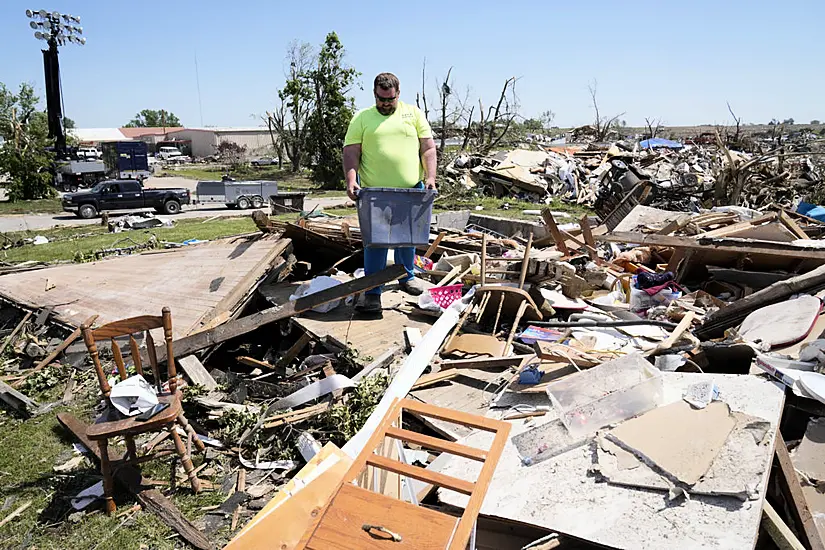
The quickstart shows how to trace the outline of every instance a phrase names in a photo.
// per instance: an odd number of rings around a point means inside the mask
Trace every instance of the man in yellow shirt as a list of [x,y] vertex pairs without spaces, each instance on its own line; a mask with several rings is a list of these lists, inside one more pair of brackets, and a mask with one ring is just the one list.
[[[376,104],[357,113],[351,121],[346,135],[343,153],[343,160],[348,196],[354,200],[360,187],[393,187],[404,188],[423,187],[435,190],[436,160],[436,149],[428,121],[417,107],[399,101],[400,84],[397,77],[391,73],[381,73],[374,79],[374,93]],[[415,252],[415,247],[401,247],[394,250],[395,263],[403,265],[409,276],[401,281],[401,288],[412,295],[420,295],[424,289],[421,281],[415,278],[413,272]],[[366,276],[376,273],[386,268],[387,249],[367,247],[364,251]],[[377,312],[381,310],[380,287],[367,292],[362,310],[366,312]]]

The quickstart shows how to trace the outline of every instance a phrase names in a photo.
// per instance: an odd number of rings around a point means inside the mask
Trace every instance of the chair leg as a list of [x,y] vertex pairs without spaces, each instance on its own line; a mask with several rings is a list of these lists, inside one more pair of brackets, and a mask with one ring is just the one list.
[[116,505],[113,498],[114,483],[111,465],[108,452],[108,441],[104,439],[99,442],[99,447],[101,458],[101,472],[103,476],[103,485],[105,504],[105,512],[110,515],[116,511]]
[[205,446],[193,428],[185,417],[183,413],[182,413],[177,416],[177,421],[180,425],[192,439],[195,445],[200,452],[203,453],[205,452]]
[[200,481],[197,477],[190,457],[187,453],[185,446],[180,436],[177,432],[176,427],[173,422],[168,428],[170,434],[173,439],[175,446],[177,452],[181,458],[182,463],[186,472],[193,490],[196,494],[200,492]]
[[133,436],[125,436],[125,438],[127,449],[127,455],[123,458],[133,460],[137,458],[137,450],[135,442]]

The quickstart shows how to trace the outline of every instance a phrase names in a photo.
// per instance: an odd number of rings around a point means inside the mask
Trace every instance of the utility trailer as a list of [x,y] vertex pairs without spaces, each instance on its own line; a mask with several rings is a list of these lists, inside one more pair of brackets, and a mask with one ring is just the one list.
[[224,204],[229,208],[247,209],[252,208],[260,208],[269,202],[268,197],[278,194],[277,181],[256,180],[254,181],[199,181],[196,187],[196,203],[211,204]]

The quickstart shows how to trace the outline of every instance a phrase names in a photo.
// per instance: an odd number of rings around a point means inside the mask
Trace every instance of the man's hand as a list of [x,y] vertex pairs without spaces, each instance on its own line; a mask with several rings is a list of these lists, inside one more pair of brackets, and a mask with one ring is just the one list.
[[357,192],[361,189],[357,182],[352,182],[347,185],[347,195],[351,200],[356,201],[357,197]]
[[432,190],[436,190],[436,185],[435,178],[427,178],[425,182],[425,189]]

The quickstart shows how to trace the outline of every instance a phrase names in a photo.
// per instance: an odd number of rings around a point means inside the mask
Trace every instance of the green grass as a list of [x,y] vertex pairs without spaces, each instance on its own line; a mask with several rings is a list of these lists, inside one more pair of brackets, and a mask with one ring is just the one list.
[[[69,519],[70,498],[101,479],[96,464],[68,474],[55,475],[51,469],[72,457],[71,446],[75,439],[56,420],[56,413],[66,411],[86,422],[90,420],[97,393],[97,383],[90,376],[70,407],[59,407],[43,415],[23,420],[0,411],[0,504],[10,498],[15,499],[0,517],[5,517],[29,500],[33,503],[20,516],[0,528],[0,548],[35,548],[42,550],[138,549],[143,544],[152,549],[171,550],[182,547],[179,537],[151,512],[142,511],[121,517],[108,516],[93,507],[74,521]],[[227,497],[218,491],[207,491],[195,496],[183,482],[171,500],[189,520],[196,521],[204,514],[202,507],[220,504]],[[169,459],[160,459],[144,465],[144,472],[150,471],[154,479],[169,480]],[[47,403],[60,398],[66,384],[62,383],[42,393],[29,395],[42,403]],[[117,487],[115,497],[119,512],[126,511],[136,502],[133,496]],[[217,543],[226,543],[228,528],[209,537]],[[203,456],[197,453],[195,459],[198,464]]]
[[[452,199],[436,200],[435,211],[468,210],[477,214],[513,219],[519,219],[535,221],[541,221],[541,217],[536,215],[528,215],[523,213],[524,210],[541,210],[548,206],[553,212],[565,212],[577,219],[583,215],[592,213],[588,208],[559,201],[554,199],[549,205],[520,201],[516,199],[501,199],[490,197],[486,197],[479,199],[474,198],[462,199]],[[478,205],[482,206],[482,210],[475,210]],[[504,205],[509,205],[508,209],[504,209]]]
[[126,247],[147,242],[153,234],[158,241],[179,242],[191,239],[209,240],[256,231],[256,226],[249,215],[242,217],[226,217],[209,220],[194,218],[177,220],[172,228],[163,227],[146,230],[127,231],[120,233],[109,233],[105,227],[87,225],[32,231],[6,233],[4,236],[13,241],[41,234],[50,240],[48,244],[36,245],[27,244],[21,247],[0,251],[0,260],[11,263],[29,261],[51,262],[61,260],[73,260],[79,254],[86,256],[97,250],[119,247]]
[[0,202],[0,216],[16,214],[58,213],[63,211],[60,199],[58,198],[45,199],[26,201],[15,201],[17,202],[4,201]]

